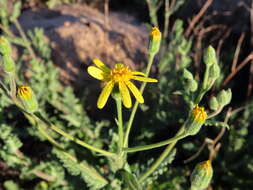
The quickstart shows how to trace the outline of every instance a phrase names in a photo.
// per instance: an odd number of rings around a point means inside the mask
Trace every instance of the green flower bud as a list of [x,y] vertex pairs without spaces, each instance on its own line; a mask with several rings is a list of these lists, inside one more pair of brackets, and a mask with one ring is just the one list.
[[216,53],[214,48],[211,46],[209,46],[206,50],[204,56],[204,62],[208,67],[213,65],[213,64],[217,63]]
[[206,188],[207,188],[211,181],[213,174],[213,170],[211,165],[211,161],[209,160],[202,162],[196,165],[191,175],[191,190],[202,190]]
[[4,55],[1,57],[0,55],[0,58],[2,58],[1,61],[2,66],[3,64],[3,69],[6,73],[10,73],[15,71],[15,64],[13,60],[10,55]]
[[210,67],[209,76],[209,78],[212,80],[216,80],[220,75],[220,68],[218,64],[216,63],[214,64]]
[[191,72],[186,69],[184,69],[183,72],[183,78],[186,79],[193,80],[193,76]]
[[31,87],[24,85],[22,85],[18,87],[17,94],[19,99],[24,107],[25,110],[30,113],[33,113],[38,110],[38,105],[36,97],[34,93],[31,88]]
[[195,92],[196,91],[198,87],[198,83],[193,79],[194,80],[187,80],[186,84],[184,85],[186,85],[186,89],[187,89],[192,92]]
[[226,101],[226,105],[230,103],[232,98],[232,93],[231,89],[229,89],[225,92],[227,93]]
[[153,27],[151,32],[150,33],[150,38],[149,53],[154,54],[155,54],[159,51],[161,42],[161,33],[160,31],[157,27]]
[[227,104],[227,92],[224,90],[223,90],[219,92],[217,96],[217,99],[220,105],[223,106]]
[[4,55],[8,55],[10,56],[12,52],[10,43],[9,42],[5,37],[1,36],[0,37],[0,54]]
[[219,103],[216,97],[215,98],[214,96],[210,98],[209,102],[209,106],[211,110],[216,111],[219,107]]
[[191,112],[186,122],[185,129],[187,134],[190,135],[196,135],[200,130],[202,126],[205,122],[207,118],[207,113],[205,112],[204,107],[200,107],[197,105],[196,105]]

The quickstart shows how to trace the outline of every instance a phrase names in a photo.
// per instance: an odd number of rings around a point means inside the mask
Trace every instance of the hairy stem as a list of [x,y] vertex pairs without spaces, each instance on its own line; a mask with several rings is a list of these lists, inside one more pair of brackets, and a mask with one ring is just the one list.
[[[177,139],[176,141],[175,141],[167,146],[165,150],[163,152],[151,167],[140,177],[139,182],[143,182],[146,178],[156,170],[164,160],[170,153],[171,151],[178,141]],[[179,130],[175,136],[179,136],[183,134],[184,130],[184,126],[182,126]]]
[[122,113],[122,103],[121,98],[117,98],[116,101],[117,109],[118,121],[117,119],[118,131],[119,140],[118,144],[119,152],[121,152],[123,147],[124,138],[123,129]]
[[[129,136],[131,129],[132,125],[139,103],[136,101],[133,107],[128,123],[125,136],[124,143],[124,147],[127,148],[128,146]],[[151,68],[155,55],[156,54],[150,54],[149,57],[147,68],[145,73],[146,77],[148,77],[150,72]],[[142,94],[144,90],[146,85],[146,82],[142,83],[140,90],[140,91]]]

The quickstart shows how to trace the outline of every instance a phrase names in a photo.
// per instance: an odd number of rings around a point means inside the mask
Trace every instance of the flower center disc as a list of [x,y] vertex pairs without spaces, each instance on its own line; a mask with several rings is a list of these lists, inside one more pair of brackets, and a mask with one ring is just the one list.
[[128,81],[130,80],[132,75],[130,70],[128,68],[121,64],[116,64],[114,69],[111,72],[111,77],[114,82],[123,82]]

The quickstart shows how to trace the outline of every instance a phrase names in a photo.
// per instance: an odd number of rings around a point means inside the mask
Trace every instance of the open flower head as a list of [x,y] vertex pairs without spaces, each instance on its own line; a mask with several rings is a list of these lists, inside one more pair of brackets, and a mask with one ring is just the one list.
[[132,79],[144,82],[157,82],[157,80],[152,78],[145,77],[145,73],[130,70],[128,67],[122,64],[116,64],[113,69],[108,68],[103,62],[98,59],[93,59],[93,63],[97,66],[89,66],[88,69],[88,73],[93,77],[106,83],[98,99],[97,104],[98,109],[102,109],[105,105],[112,91],[115,86],[118,87],[123,103],[125,107],[130,108],[132,105],[132,101],[131,99],[129,89],[133,95],[139,103],[144,103],[144,101],[143,97],[141,93],[138,89],[131,81]]
[[194,120],[201,123],[205,121],[207,117],[207,113],[205,112],[204,107],[199,107],[197,104],[192,111],[192,113]]

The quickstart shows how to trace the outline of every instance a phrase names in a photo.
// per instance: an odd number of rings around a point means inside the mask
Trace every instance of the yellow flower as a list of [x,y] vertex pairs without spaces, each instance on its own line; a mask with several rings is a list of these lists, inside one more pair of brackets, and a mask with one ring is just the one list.
[[199,107],[197,104],[193,110],[192,109],[192,114],[194,118],[195,121],[200,122],[201,122],[201,123],[205,121],[207,117],[207,113],[205,112],[204,107]]
[[126,66],[122,64],[116,64],[114,68],[112,69],[108,68],[101,60],[97,59],[93,59],[93,63],[97,66],[89,66],[87,72],[93,77],[99,80],[106,82],[106,84],[103,89],[98,99],[97,104],[98,109],[102,109],[105,105],[112,91],[115,86],[118,87],[123,103],[125,107],[130,108],[132,105],[132,103],[129,91],[130,90],[136,99],[139,103],[144,103],[144,101],[143,97],[141,93],[134,84],[130,81],[131,79],[146,82],[158,82],[156,81],[158,80],[146,77],[145,78],[145,74],[141,72],[132,71]]
[[26,99],[30,99],[32,96],[32,91],[30,87],[25,85],[22,85],[18,87],[18,91],[17,92],[20,98]]
[[161,34],[160,30],[156,27],[152,27],[152,31],[150,33],[151,39],[154,41],[160,41],[161,39]]

